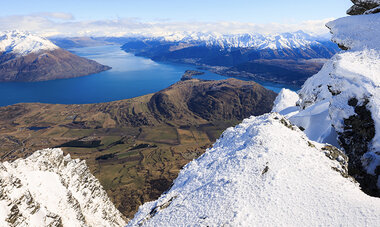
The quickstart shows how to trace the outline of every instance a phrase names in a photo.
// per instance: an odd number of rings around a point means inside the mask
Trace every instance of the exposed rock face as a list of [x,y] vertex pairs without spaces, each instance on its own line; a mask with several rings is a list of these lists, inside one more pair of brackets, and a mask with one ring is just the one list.
[[354,4],[351,8],[347,10],[347,14],[352,15],[353,15],[372,14],[380,12],[380,0],[351,0]]
[[371,115],[371,111],[367,108],[368,100],[365,100],[362,105],[358,105],[358,100],[354,98],[349,100],[348,104],[354,108],[355,114],[345,119],[344,120],[344,129],[338,133],[340,143],[349,158],[349,174],[354,177],[361,185],[363,191],[370,195],[380,197],[380,191],[377,187],[377,181],[378,173],[373,175],[366,173],[365,168],[372,162],[371,158],[367,159],[364,155],[369,151],[370,144],[375,135],[375,126],[374,121]]
[[49,41],[43,38],[26,33],[14,31],[12,32],[4,33],[0,33],[0,82],[23,81],[41,81],[59,79],[70,78],[88,75],[96,73],[110,69],[110,67],[102,65],[92,60],[86,59],[73,54],[65,50],[59,48]]
[[0,163],[0,226],[7,226],[111,226],[121,226],[125,225],[125,221],[123,217],[110,201],[102,187],[98,181],[90,172],[84,161],[75,160],[71,159],[69,155],[63,157],[63,152],[59,149],[48,149],[37,151],[27,159],[19,159],[10,163],[8,162]]

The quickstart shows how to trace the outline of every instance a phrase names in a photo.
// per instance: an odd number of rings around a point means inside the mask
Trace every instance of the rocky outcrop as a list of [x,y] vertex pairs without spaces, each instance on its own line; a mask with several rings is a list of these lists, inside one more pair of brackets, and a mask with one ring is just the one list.
[[380,12],[380,0],[351,0],[354,4],[351,8],[347,10],[347,14],[352,15],[353,15],[372,14]]
[[10,163],[8,162],[0,163],[0,226],[7,226],[109,226],[109,227],[126,225],[123,217],[110,201],[99,182],[90,172],[85,162],[78,159],[72,160],[68,154],[66,157],[60,149],[48,149],[37,151],[27,159],[19,159]]

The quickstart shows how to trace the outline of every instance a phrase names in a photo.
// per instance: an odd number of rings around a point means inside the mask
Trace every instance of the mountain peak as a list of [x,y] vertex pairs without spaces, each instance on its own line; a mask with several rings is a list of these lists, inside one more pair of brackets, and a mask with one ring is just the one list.
[[312,45],[318,45],[318,38],[299,30],[300,31],[292,32],[275,34],[267,35],[256,33],[229,34],[207,33],[202,33],[198,32],[194,33],[179,33],[166,35],[159,37],[148,37],[148,39],[159,40],[163,40],[169,42],[177,42],[195,44],[200,44],[208,46],[216,46],[222,48],[254,48],[259,50],[268,49],[287,49],[304,47]]
[[27,55],[31,53],[36,53],[41,51],[54,50],[60,48],[54,44],[50,41],[45,38],[35,35],[25,31],[11,30],[13,31],[8,31],[0,32],[0,53],[3,52],[10,53],[23,56]]

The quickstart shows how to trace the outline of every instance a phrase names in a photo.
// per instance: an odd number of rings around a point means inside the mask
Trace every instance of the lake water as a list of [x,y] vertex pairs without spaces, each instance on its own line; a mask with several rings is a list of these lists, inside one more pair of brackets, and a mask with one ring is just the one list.
[[[195,66],[176,64],[155,62],[147,58],[139,57],[126,53],[120,49],[120,46],[111,46],[90,47],[71,49],[72,52],[80,56],[92,59],[102,64],[112,66],[111,70],[87,76],[77,78],[37,82],[22,82],[0,83],[0,107],[17,103],[33,102],[66,104],[77,104],[107,102],[135,97],[159,91],[180,80],[184,72],[189,69],[198,70]],[[298,88],[285,85],[265,82],[261,83],[266,87],[277,92],[284,87],[294,90]],[[218,80],[227,78],[204,70],[205,74],[196,78]]]

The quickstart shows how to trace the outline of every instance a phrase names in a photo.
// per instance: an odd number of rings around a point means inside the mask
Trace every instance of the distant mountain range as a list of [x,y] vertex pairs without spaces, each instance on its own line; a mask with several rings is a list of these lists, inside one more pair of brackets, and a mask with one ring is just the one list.
[[110,69],[110,67],[102,65],[94,61],[80,57],[60,48],[47,39],[24,32],[16,31],[0,32],[0,82],[21,81],[38,81],[59,79],[83,76],[104,71]]
[[314,36],[301,31],[271,35],[266,35],[254,33],[230,35],[213,33],[195,33],[189,32],[168,34],[170,35],[154,36],[112,37],[73,37],[49,38],[52,42],[62,48],[72,48],[107,45],[121,45],[124,51],[156,61],[184,63],[195,65],[213,72],[227,76],[297,85],[302,85],[306,79],[315,74],[320,70],[324,62],[340,50],[337,45],[326,38],[321,36]]
[[[311,59],[327,59],[334,55],[339,49],[337,45],[325,39],[312,36],[301,31],[291,33],[286,33],[275,35],[249,34],[231,35],[221,35],[210,33],[198,33],[180,34],[158,37],[138,37],[130,38],[122,47],[123,50],[141,56],[148,57],[157,61],[165,61],[187,63],[193,64],[207,68],[215,72],[229,76],[246,77],[256,79],[266,80],[292,84],[302,84],[306,79],[320,70],[324,61],[319,60],[308,61]],[[282,75],[278,77],[278,71],[282,71]],[[267,61],[276,59],[275,63]]]

